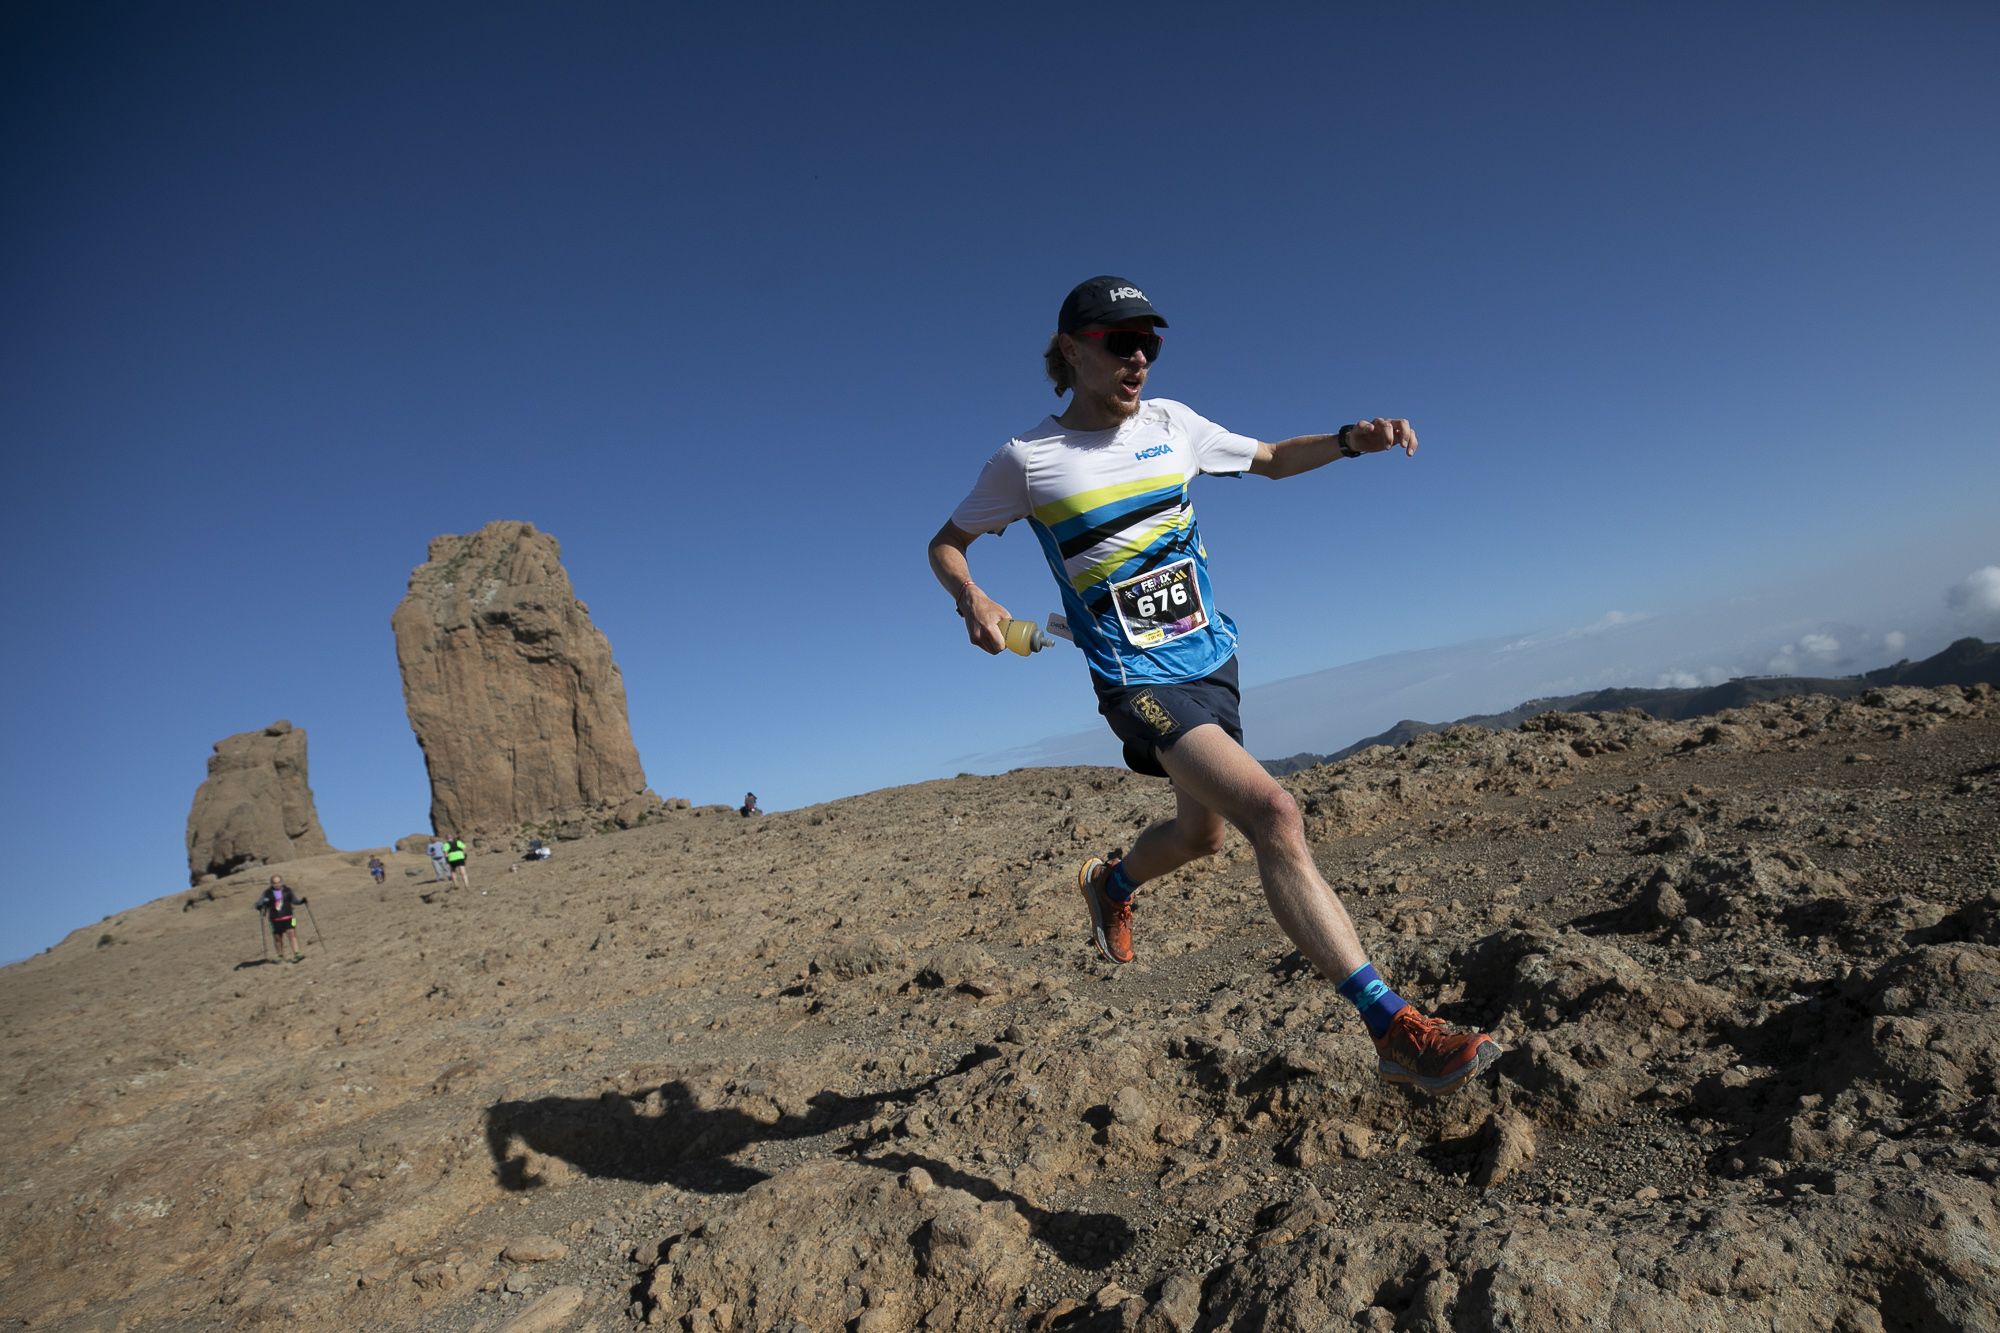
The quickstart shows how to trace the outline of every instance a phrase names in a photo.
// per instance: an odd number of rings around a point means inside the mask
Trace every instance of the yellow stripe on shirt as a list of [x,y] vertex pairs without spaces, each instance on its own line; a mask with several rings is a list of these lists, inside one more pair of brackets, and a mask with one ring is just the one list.
[[1121,483],[1064,497],[1037,507],[1032,516],[1046,526],[1052,527],[1069,519],[1123,499],[1153,491],[1174,488],[1185,492],[1186,479],[1179,471]]
[[1128,542],[1121,542],[1112,555],[1090,566],[1071,578],[1071,586],[1079,593],[1105,581],[1118,569],[1146,550],[1171,531],[1187,529],[1189,522],[1188,510],[1182,509],[1170,518]]

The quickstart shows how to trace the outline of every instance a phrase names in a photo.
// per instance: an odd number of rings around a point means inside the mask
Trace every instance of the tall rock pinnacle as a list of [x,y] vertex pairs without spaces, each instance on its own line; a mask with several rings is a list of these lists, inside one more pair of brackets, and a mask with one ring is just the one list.
[[207,777],[196,792],[188,820],[187,843],[191,884],[208,877],[226,875],[250,863],[283,861],[332,851],[317,816],[308,780],[306,732],[281,719],[260,731],[240,733],[216,742],[207,766]]
[[645,779],[629,730],[625,691],[607,639],[590,621],[587,606],[575,596],[554,538],[521,521],[495,521],[472,535],[444,535],[431,540],[427,562],[412,571],[408,593],[391,618],[410,722],[424,753],[432,790],[431,819],[438,833],[509,832],[522,826],[615,806],[645,789]]

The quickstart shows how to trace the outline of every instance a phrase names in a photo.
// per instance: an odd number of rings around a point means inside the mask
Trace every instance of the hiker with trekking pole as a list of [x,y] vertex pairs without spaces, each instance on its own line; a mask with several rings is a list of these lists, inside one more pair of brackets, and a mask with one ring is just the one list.
[[[256,904],[257,909],[265,918],[275,941],[279,960],[284,961],[286,942],[290,942],[293,962],[303,962],[302,951],[298,943],[294,923],[294,911],[296,906],[305,906],[310,910],[306,900],[285,884],[282,875],[273,875],[267,888]],[[315,920],[314,926],[316,937],[318,930]]]

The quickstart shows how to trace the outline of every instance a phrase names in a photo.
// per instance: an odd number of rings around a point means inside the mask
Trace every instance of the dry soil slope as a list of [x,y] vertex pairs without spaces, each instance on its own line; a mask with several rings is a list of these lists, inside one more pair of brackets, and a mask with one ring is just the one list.
[[472,890],[435,891],[422,858],[398,854],[379,889],[351,853],[279,867],[311,897],[306,964],[265,964],[251,904],[264,871],[135,909],[1,974],[0,1308],[36,1326],[406,1328],[979,1329],[1983,1327],[1999,1322],[1993,1181],[2000,1164],[1999,704],[1991,689],[1888,690],[1854,701],[1784,700],[1686,724],[1623,715],[1547,718],[1506,734],[1458,728],[1289,778],[1323,863],[1398,985],[1454,1018],[1497,1030],[1511,1049],[1490,1080],[1442,1102],[1379,1089],[1353,1017],[1269,926],[1245,846],[1145,890],[1139,965],[1110,970],[1086,951],[1071,876],[1080,855],[1120,843],[1164,806],[1161,785],[1103,769],[1036,770],[899,789],[753,821],[709,809],[563,847],[546,865],[475,859]]

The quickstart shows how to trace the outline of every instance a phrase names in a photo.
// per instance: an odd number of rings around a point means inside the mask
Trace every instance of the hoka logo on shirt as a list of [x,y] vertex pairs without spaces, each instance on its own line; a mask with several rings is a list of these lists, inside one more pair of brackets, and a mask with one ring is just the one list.
[[1142,461],[1173,453],[1173,449],[1170,444],[1163,442],[1143,450],[1134,452],[1134,459]]

